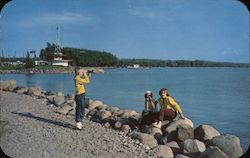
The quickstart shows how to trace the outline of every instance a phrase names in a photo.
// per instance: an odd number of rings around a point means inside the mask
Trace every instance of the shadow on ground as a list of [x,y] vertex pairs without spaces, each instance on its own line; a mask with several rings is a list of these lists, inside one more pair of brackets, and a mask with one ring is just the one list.
[[11,113],[21,116],[30,118],[35,119],[39,121],[45,122],[51,124],[59,126],[66,128],[74,129],[74,125],[73,127],[71,124],[64,122],[60,120],[61,121],[53,120],[49,119],[40,117],[39,116],[35,116],[34,114],[27,112],[21,113],[15,112],[11,112]]

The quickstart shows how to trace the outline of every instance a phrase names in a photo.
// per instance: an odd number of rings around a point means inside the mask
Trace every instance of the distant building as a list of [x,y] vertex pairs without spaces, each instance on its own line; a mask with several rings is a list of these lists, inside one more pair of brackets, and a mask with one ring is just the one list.
[[134,64],[133,66],[129,66],[126,68],[132,69],[136,69],[140,68],[139,64]]
[[62,54],[64,53],[59,52],[61,53],[55,53],[54,60],[52,60],[52,65],[57,66],[65,66],[65,67],[69,66],[69,62],[72,60],[65,60],[62,58],[66,56]]

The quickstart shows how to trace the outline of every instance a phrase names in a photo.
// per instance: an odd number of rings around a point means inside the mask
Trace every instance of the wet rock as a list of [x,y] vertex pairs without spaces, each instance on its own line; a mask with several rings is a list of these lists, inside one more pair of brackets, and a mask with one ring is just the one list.
[[215,146],[211,146],[207,148],[199,157],[200,158],[228,158],[228,156],[222,151],[217,147]]
[[212,139],[213,137],[217,136],[221,135],[220,134],[216,129],[211,126],[207,125],[201,125],[197,127],[194,132],[195,138],[205,143],[206,145],[207,143],[207,141]]
[[201,153],[205,151],[206,147],[204,143],[198,140],[194,139],[188,139],[184,141],[183,144],[183,153],[188,156],[192,158],[194,157],[194,158],[198,157]]
[[224,135],[216,136],[209,141],[210,146],[216,146],[221,150],[230,158],[236,158],[240,157],[243,153],[243,151],[240,145],[240,140],[237,136],[226,134],[228,135]]
[[153,152],[155,152],[158,157],[161,158],[173,158],[174,156],[174,155],[170,147],[165,145],[160,145],[158,146],[154,148],[153,147]]
[[13,91],[16,87],[16,81],[14,80],[3,80],[5,81],[1,80],[0,81],[0,90],[7,91]]

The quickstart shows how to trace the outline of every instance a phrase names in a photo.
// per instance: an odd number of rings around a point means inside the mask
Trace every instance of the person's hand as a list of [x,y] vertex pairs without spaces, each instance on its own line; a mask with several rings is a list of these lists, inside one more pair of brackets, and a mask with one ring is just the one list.
[[185,116],[182,114],[180,114],[180,117],[181,119],[185,119]]

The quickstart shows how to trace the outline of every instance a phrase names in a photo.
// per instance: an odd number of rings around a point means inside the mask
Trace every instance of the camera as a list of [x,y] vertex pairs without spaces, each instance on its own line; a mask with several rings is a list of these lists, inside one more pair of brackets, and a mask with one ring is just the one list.
[[94,73],[94,70],[87,70],[87,72],[88,74],[93,73]]

